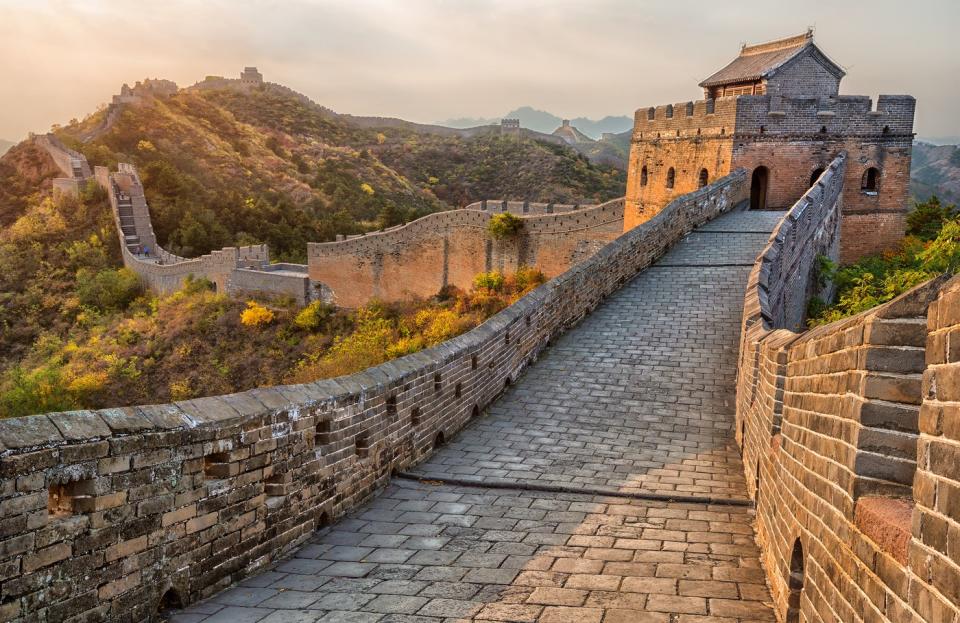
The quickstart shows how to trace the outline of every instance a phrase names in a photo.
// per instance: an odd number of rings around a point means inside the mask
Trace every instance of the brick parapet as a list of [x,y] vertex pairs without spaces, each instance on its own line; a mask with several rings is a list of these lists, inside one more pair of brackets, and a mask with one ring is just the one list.
[[540,287],[472,331],[430,349],[349,376],[297,386],[282,386],[172,404],[51,414],[0,421],[0,506],[3,510],[4,539],[0,543],[0,567],[3,571],[0,611],[6,621],[58,620],[76,616],[122,620],[152,620],[162,596],[172,589],[183,602],[198,600],[259,569],[306,539],[315,528],[357,506],[387,481],[392,471],[417,463],[489,404],[553,338],[578,321],[691,230],[740,203],[746,194],[745,172],[740,171],[670,205],[656,218],[612,242],[587,260]]
[[[881,306],[852,317],[799,334],[790,330],[812,289],[810,263],[795,258],[828,252],[836,243],[817,229],[835,231],[843,195],[829,192],[829,175],[843,179],[843,168],[836,161],[801,202],[835,197],[837,209],[811,211],[812,222],[785,218],[753,268],[745,299],[737,389],[737,441],[741,445],[748,487],[757,504],[757,534],[778,618],[787,621],[801,611],[805,620],[955,621],[960,615],[960,571],[948,548],[949,514],[935,494],[949,490],[956,478],[956,461],[931,462],[929,446],[949,447],[950,441],[940,442],[941,387],[944,396],[952,396],[960,385],[947,360],[948,336],[960,322],[953,310],[960,279],[940,278],[922,285]],[[942,322],[940,309],[950,309],[954,319]]]
[[521,266],[535,266],[552,278],[595,253],[606,244],[620,235],[623,221],[623,199],[617,199],[595,206],[573,211],[520,216],[523,226],[516,236],[496,241],[486,231],[489,221],[498,210],[463,209],[430,214],[410,223],[387,230],[327,243],[309,243],[308,248],[308,267],[310,278],[331,288],[336,304],[345,307],[358,307],[373,298],[389,301],[432,296],[448,285],[468,289],[478,273],[494,270],[512,271]]

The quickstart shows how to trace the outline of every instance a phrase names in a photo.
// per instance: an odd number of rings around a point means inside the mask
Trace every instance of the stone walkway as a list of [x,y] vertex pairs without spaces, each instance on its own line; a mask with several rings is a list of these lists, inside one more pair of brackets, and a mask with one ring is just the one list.
[[562,336],[487,413],[412,472],[423,480],[397,479],[374,500],[313,538],[290,558],[222,593],[171,616],[171,621],[213,623],[515,621],[623,623],[725,623],[774,620],[753,534],[740,461],[733,439],[734,380],[743,293],[750,267],[782,213],[730,213],[696,231],[609,299],[575,329]]

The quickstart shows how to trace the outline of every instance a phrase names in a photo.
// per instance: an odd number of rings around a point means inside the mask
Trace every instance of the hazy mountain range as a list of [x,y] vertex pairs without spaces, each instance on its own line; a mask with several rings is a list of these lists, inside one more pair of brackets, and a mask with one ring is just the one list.
[[0,139],[0,156],[7,152],[12,146],[16,144],[14,141],[10,141],[2,139]]
[[[469,128],[483,125],[498,124],[502,118],[519,118],[521,127],[544,133],[551,133],[561,125],[563,119],[551,113],[525,106],[513,110],[499,117],[485,119],[465,117],[445,120],[437,123],[441,125],[456,128]],[[604,132],[615,133],[621,133],[631,129],[634,123],[631,116],[623,116],[607,116],[599,120],[594,120],[583,117],[571,119],[571,124],[583,133],[594,139],[599,139]]]

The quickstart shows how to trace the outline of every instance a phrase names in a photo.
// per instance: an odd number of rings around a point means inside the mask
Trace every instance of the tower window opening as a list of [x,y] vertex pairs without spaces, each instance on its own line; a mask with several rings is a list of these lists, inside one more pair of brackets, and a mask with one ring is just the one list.
[[675,170],[672,166],[668,171],[666,181],[666,188],[670,188],[670,189],[674,188],[675,182]]
[[861,189],[864,193],[875,194],[878,192],[879,175],[879,170],[875,167],[870,167],[865,172],[862,179]]

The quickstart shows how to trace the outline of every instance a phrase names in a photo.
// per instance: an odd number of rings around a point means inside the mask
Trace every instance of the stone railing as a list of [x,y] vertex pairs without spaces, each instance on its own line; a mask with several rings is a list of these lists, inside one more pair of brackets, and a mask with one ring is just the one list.
[[737,392],[737,439],[741,446],[748,487],[757,504],[757,535],[777,615],[783,621],[956,621],[960,615],[960,571],[942,535],[960,528],[960,515],[939,498],[958,482],[956,461],[943,461],[946,456],[960,457],[959,437],[947,432],[947,414],[960,415],[960,353],[950,348],[948,336],[960,334],[960,279],[930,281],[877,308],[800,334],[793,331],[802,320],[807,298],[817,289],[813,259],[836,253],[843,165],[840,157],[784,219],[757,260],[746,291]]
[[305,539],[316,529],[360,504],[389,479],[393,471],[410,468],[479,414],[555,337],[583,317],[695,227],[729,210],[747,196],[746,173],[740,170],[706,188],[675,200],[654,219],[616,239],[590,258],[537,289],[475,329],[438,346],[349,376],[302,385],[275,387],[163,405],[58,413],[0,421],[0,508],[2,512],[0,620],[151,620],[160,604],[182,604],[202,598],[259,569]]

